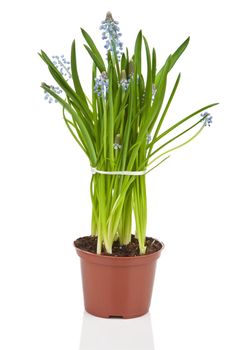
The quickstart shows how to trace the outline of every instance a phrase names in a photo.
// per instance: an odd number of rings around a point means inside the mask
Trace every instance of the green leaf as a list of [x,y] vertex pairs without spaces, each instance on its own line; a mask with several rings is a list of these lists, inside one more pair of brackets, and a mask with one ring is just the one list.
[[40,56],[47,65],[50,72],[53,78],[64,91],[68,97],[72,98],[71,99],[77,106],[87,117],[90,122],[91,122],[92,117],[92,113],[88,107],[88,105],[80,98],[67,82],[54,65],[45,52],[41,51]]
[[75,109],[78,115],[82,118],[85,125],[90,135],[93,140],[95,139],[94,130],[94,126],[91,119],[90,119],[85,115],[82,113],[82,109],[77,106],[74,102],[69,99],[68,98],[68,103]]
[[172,91],[168,101],[160,119],[154,134],[153,139],[150,145],[150,152],[152,148],[152,144],[154,144],[154,141],[159,132],[164,120],[169,108],[174,96],[180,81],[181,74],[179,74]]
[[97,159],[93,143],[87,129],[84,124],[83,120],[70,105],[65,101],[57,94],[53,91],[50,88],[47,84],[44,83],[40,86],[57,100],[72,116],[72,117],[76,119],[80,127],[82,135],[83,135],[83,142],[86,146],[87,153],[89,154],[89,157],[91,161],[92,167],[95,164]]
[[183,53],[187,47],[189,43],[190,39],[190,37],[188,37],[180,46],[172,55],[171,58],[170,66],[170,70],[172,69],[174,65],[177,61],[179,58]]
[[88,52],[94,62],[101,73],[107,70],[106,69],[105,67],[101,62],[93,51],[86,45],[84,45],[84,46]]
[[156,52],[154,48],[153,47],[152,54],[152,83],[155,83],[156,69]]
[[125,55],[123,52],[121,59],[121,72],[123,70],[127,70],[127,60]]
[[127,92],[128,93],[130,92],[129,100],[128,101],[128,107],[127,111],[126,122],[123,137],[123,146],[121,150],[122,161],[121,166],[121,170],[124,170],[127,160],[127,155],[128,151],[129,141],[131,130],[131,124],[133,115],[134,101],[134,79],[130,81],[130,83]]
[[[157,142],[158,141],[169,133],[175,129],[179,126],[186,122],[186,121],[190,119],[196,115],[207,109],[217,105],[220,103],[214,103],[209,105],[208,105],[194,112],[188,116],[182,119],[178,122],[169,128],[161,134],[157,136],[155,140],[153,141]],[[148,145],[148,148],[152,146],[150,145],[152,144]]]
[[158,159],[166,154],[178,149],[184,146],[185,145],[186,145],[198,136],[202,131],[205,127],[203,124],[201,128],[199,128],[199,129],[193,136],[184,142],[166,151],[159,155],[148,164],[148,166],[154,162]]
[[166,157],[157,164],[150,169],[146,172],[146,175],[160,165],[168,159],[170,158],[170,155],[169,155]]
[[148,111],[149,110],[151,105],[152,91],[152,73],[151,58],[149,46],[147,41],[145,37],[143,35],[143,38],[145,46],[146,53],[147,67],[147,77],[145,93],[145,101],[144,103],[146,107],[145,108],[144,114],[147,115]]
[[142,59],[141,58],[142,40],[142,31],[140,30],[137,36],[135,44],[134,55],[134,61],[136,68],[136,73],[139,75],[141,75],[141,63]]
[[[179,58],[185,50],[189,43],[190,37],[188,37],[179,47],[173,54],[169,56],[169,71],[171,70]],[[162,72],[163,68],[164,70],[164,65],[157,74],[155,80],[156,87],[158,85]]]
[[81,85],[77,69],[76,49],[75,44],[75,40],[73,40],[71,48],[71,65],[72,77],[75,89],[77,93],[87,106],[88,109],[88,107],[87,100]]
[[79,139],[75,134],[71,127],[72,125],[73,127],[73,128],[77,130],[75,125],[69,120],[66,117],[63,111],[63,116],[65,123],[71,134],[81,148],[86,155],[88,156],[87,152],[86,151],[86,150],[83,145]]
[[128,169],[131,169],[137,156],[137,153],[142,144],[144,144],[144,141],[148,132],[150,126],[153,120],[156,118],[160,111],[163,101],[165,93],[166,85],[166,80],[168,72],[168,62],[166,68],[163,72],[161,77],[160,86],[155,97],[151,110],[151,111],[148,116],[144,119],[139,131],[138,137],[137,138],[137,142],[132,146],[132,150],[131,155],[129,159],[128,165]]
[[[114,114],[113,95],[113,89],[112,84],[109,84],[108,99],[108,103],[109,107],[108,112],[108,136],[109,154],[110,160],[112,164],[113,169],[114,167],[114,163],[113,165],[114,159],[114,151],[113,147],[114,141]],[[109,71],[109,79],[110,83],[112,80],[112,76],[113,72],[112,69],[113,69],[111,65],[110,64]]]
[[158,148],[152,153],[148,156],[151,157],[163,148],[177,139],[188,132],[189,131],[191,130],[203,121],[204,118],[202,118],[197,122],[195,123],[191,126],[177,135],[166,142]]
[[151,131],[156,121],[162,107],[165,95],[166,89],[167,80],[167,76],[169,71],[169,68],[170,62],[168,57],[165,64],[160,77],[159,83],[157,87],[157,91],[155,95],[153,103],[151,109],[151,122],[149,126],[149,132]]
[[89,51],[87,46],[85,46],[93,59],[95,62],[95,58],[96,60],[95,64],[96,63],[98,67],[101,72],[106,71],[106,67],[105,67],[103,59],[98,50],[92,39],[89,35],[85,30],[81,28],[82,35],[83,35],[88,45],[89,45],[90,51]]

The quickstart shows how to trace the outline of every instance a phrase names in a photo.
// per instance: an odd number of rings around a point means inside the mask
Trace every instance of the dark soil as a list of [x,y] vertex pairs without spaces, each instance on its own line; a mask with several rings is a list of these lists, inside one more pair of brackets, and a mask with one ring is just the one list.
[[[135,237],[133,234],[132,237],[131,242],[127,245],[120,245],[119,239],[113,243],[112,252],[112,254],[109,254],[106,252],[104,247],[102,247],[102,255],[106,255],[124,257],[138,256],[139,255],[139,246],[138,241]],[[74,243],[77,248],[93,253],[96,253],[97,243],[97,237],[93,236],[86,236],[84,237],[78,238]],[[160,242],[152,238],[148,237],[146,239],[146,255],[149,254],[156,252],[162,248],[162,246]]]

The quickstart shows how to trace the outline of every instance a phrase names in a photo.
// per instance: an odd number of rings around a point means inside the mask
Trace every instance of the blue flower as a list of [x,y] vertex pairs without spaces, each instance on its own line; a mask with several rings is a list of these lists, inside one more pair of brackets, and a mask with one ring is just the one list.
[[119,143],[114,143],[113,146],[114,149],[117,150],[121,149],[122,145],[118,144]]
[[204,121],[204,126],[208,126],[210,127],[213,121],[212,122],[213,117],[209,114],[211,113],[205,112],[201,114],[201,117],[205,119],[203,119]]
[[127,91],[128,88],[130,83],[130,79],[128,78],[127,80],[126,72],[127,71],[123,70],[121,72],[121,77],[120,84],[123,90],[126,91]]
[[65,56],[63,55],[59,56],[52,56],[53,62],[53,63],[60,73],[64,78],[67,82],[72,77],[71,72],[70,62],[66,60]]
[[102,72],[100,76],[97,78],[95,78],[94,92],[100,97],[101,95],[105,100],[109,85],[109,80],[108,80],[106,72]]
[[130,83],[129,79],[122,79],[120,82],[120,84],[123,90],[126,91],[127,91],[128,87],[129,87],[129,83]]
[[111,13],[109,12],[108,12],[105,20],[101,22],[100,30],[102,30],[102,39],[105,40],[105,46],[104,44],[105,49],[110,51],[117,55],[118,59],[119,59],[123,51],[123,43],[119,40],[122,35],[118,26],[119,22],[115,21],[114,20]]
[[[55,103],[59,102],[58,101],[50,95],[50,93],[45,90],[44,91],[44,99],[48,101],[49,104],[50,102],[50,104],[54,102]],[[60,94],[63,92],[59,87],[51,85],[50,88],[53,91],[57,94],[59,95]]]

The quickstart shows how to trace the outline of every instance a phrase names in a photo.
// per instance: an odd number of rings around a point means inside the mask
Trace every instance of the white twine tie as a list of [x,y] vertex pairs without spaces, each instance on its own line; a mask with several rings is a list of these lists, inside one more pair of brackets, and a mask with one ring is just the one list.
[[127,176],[132,175],[138,176],[145,175],[147,171],[146,169],[141,171],[107,171],[99,170],[93,167],[91,167],[91,171],[93,175],[97,173],[99,174],[110,175],[123,175]]

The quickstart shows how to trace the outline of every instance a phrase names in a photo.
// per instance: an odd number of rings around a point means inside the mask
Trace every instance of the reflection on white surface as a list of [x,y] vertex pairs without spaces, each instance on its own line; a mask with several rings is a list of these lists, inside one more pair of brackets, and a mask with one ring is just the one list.
[[130,319],[106,319],[95,317],[86,312],[84,313],[80,341],[80,350],[134,350],[154,350],[154,346],[151,322],[149,313],[141,317]]

